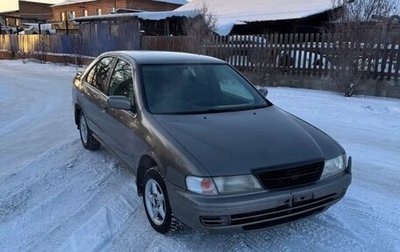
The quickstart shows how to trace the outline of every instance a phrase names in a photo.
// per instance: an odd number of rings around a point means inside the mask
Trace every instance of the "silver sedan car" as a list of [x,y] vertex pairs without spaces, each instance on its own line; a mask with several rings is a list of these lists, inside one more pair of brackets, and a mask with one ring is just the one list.
[[174,230],[182,223],[196,229],[219,231],[253,230],[283,223],[323,212],[342,198],[351,182],[351,158],[347,158],[345,151],[337,142],[317,128],[275,106],[241,74],[225,61],[205,56],[180,53],[148,51],[120,51],[101,54],[86,70],[75,77],[72,91],[75,120],[84,148],[96,151],[101,145],[116,156],[121,163],[132,169],[136,177],[137,193],[142,196],[148,220],[156,232],[165,233]]

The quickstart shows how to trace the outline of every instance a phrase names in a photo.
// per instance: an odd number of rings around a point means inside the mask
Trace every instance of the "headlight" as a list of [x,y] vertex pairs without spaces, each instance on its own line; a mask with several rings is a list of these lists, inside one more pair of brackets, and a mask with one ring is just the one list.
[[213,181],[211,178],[205,178],[199,177],[190,176],[186,177],[186,185],[188,190],[195,193],[209,195],[217,195],[217,191]]
[[237,193],[250,192],[262,190],[261,186],[257,179],[252,175],[241,175],[239,176],[216,177],[212,178],[204,178],[189,176],[186,179],[186,183],[188,190],[196,193],[208,195],[227,194]]
[[235,193],[246,192],[250,192],[255,191],[263,189],[262,188],[260,184],[256,178],[252,175],[243,175],[241,176],[217,177],[213,179],[215,183],[219,193],[224,194]]
[[321,178],[325,178],[331,176],[341,173],[345,170],[346,166],[346,155],[344,154],[330,160],[326,160]]

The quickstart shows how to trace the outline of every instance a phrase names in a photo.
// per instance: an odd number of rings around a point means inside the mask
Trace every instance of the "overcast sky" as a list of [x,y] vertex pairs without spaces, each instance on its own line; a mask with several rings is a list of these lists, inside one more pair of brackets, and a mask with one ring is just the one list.
[[[17,10],[18,8],[18,0],[0,0],[0,12],[8,11],[13,10]],[[48,3],[52,3],[54,4],[59,3],[64,1],[66,0],[28,0],[31,2],[37,2]]]

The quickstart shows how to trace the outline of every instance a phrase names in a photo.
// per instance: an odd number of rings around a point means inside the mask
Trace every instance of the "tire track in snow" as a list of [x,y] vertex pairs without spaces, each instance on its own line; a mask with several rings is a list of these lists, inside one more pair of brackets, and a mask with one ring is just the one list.
[[[23,238],[14,244],[19,244],[22,249],[25,245],[32,248],[37,244],[40,239],[37,235],[44,237],[44,245],[49,238],[55,236],[44,236],[48,229],[57,229],[57,221],[65,224],[65,219],[70,212],[74,213],[73,209],[53,209],[61,206],[82,204],[92,197],[91,205],[99,199],[100,205],[105,204],[117,195],[119,188],[131,188],[130,194],[136,196],[136,190],[134,186],[132,174],[118,172],[115,168],[115,160],[108,158],[104,159],[101,154],[92,153],[85,151],[75,140],[73,146],[69,143],[52,149],[45,154],[40,156],[37,160],[26,165],[26,169],[22,169],[20,173],[24,173],[29,166],[37,169],[36,174],[25,174],[26,180],[22,187],[26,190],[35,192],[35,198],[24,204],[25,209],[22,209],[21,213],[13,213],[10,218],[14,217],[12,222],[20,224],[6,227],[10,230],[21,234]],[[85,153],[76,155],[76,151],[71,151],[70,156],[76,159],[72,162],[64,156],[56,154],[65,150],[78,148],[80,153]],[[12,192],[15,185],[20,186],[17,181],[11,181],[2,189]],[[6,232],[1,232],[0,236],[0,240],[8,240]],[[24,242],[25,239],[29,240],[32,236],[36,238],[29,244]],[[7,182],[7,178],[14,177],[21,175],[17,173],[2,180]],[[74,198],[67,201],[68,197],[73,197],[77,195],[81,198]],[[89,216],[86,214],[87,219],[94,213],[89,211]],[[120,183],[123,179],[127,180],[124,185]],[[40,169],[39,165],[35,164],[41,164],[45,169]],[[36,223],[37,218],[41,219],[40,223]],[[73,168],[73,171],[68,171],[68,167]],[[116,185],[117,189],[109,188]],[[79,210],[75,215],[80,216]],[[87,159],[87,156],[92,156],[92,158]],[[105,198],[102,203],[101,197]],[[51,164],[57,164],[57,166],[49,165]],[[14,245],[11,243],[11,250]],[[26,226],[27,222],[31,224]],[[64,180],[67,176],[68,180]],[[20,214],[23,214],[22,219]]]
[[[337,207],[341,210],[334,213],[334,218],[344,224],[347,230],[353,230],[353,233],[366,248],[381,248],[382,251],[395,251],[399,249],[400,241],[400,219],[394,210],[390,209],[386,211],[392,211],[392,214],[388,213],[385,215],[375,214],[385,211],[379,204],[370,205],[370,202],[364,202],[356,198],[350,196],[344,200],[343,204]],[[371,236],[371,227],[373,227],[374,236]]]

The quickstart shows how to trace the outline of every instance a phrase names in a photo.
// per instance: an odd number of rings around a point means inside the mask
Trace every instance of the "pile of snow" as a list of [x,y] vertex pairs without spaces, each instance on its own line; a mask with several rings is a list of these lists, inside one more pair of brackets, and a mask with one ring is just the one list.
[[123,167],[104,149],[92,153],[82,148],[74,122],[71,101],[71,86],[77,67],[17,61],[0,61],[0,205],[0,251],[52,251],[56,250],[69,251],[268,251],[400,251],[400,199],[398,195],[400,188],[400,100],[394,99],[363,97],[346,98],[330,92],[284,88],[270,88],[269,98],[273,103],[319,127],[339,141],[353,158],[353,182],[344,199],[323,214],[293,223],[258,231],[228,234],[209,234],[186,229],[172,235],[164,236],[157,233],[151,228],[146,218],[141,198],[137,196],[134,184],[135,178],[129,170]]
[[322,13],[336,7],[331,0],[267,0],[230,0],[229,3],[225,0],[192,0],[192,1],[178,8],[176,11],[180,11],[201,10],[205,7],[212,14],[217,18],[217,32],[221,35],[228,35],[235,24],[243,24],[248,22],[298,19]]

